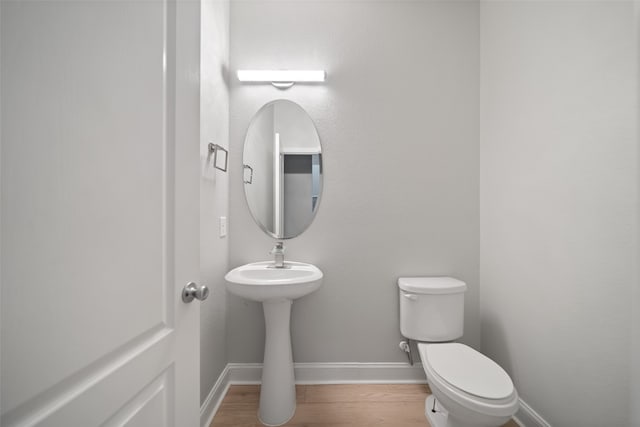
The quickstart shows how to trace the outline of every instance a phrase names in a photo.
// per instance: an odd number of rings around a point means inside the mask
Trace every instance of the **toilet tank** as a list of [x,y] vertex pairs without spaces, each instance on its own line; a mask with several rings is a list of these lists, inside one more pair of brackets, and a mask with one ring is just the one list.
[[468,286],[462,281],[449,277],[407,277],[398,279],[400,303],[400,328],[403,336],[416,341],[433,342],[451,341],[460,338],[463,334],[464,312],[464,293]]

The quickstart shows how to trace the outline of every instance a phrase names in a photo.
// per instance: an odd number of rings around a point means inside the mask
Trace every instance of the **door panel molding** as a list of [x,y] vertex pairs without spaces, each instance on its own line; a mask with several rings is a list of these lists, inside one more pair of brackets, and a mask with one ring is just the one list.
[[[172,392],[173,394],[174,371],[172,365],[161,373],[158,377],[145,387],[119,410],[116,414],[104,423],[102,427],[116,427],[132,425],[163,427],[169,427],[173,418],[172,406],[168,403],[173,401]],[[149,412],[149,407],[152,407],[152,414],[140,415],[145,412]],[[154,401],[162,400],[159,404],[153,405]],[[140,418],[146,418],[141,422]]]
[[158,324],[156,327],[137,337],[111,354],[107,355],[57,384],[41,393],[24,404],[4,414],[1,421],[2,427],[25,426],[34,426],[46,419],[65,406],[71,404],[77,398],[127,366],[146,353],[158,347],[163,347],[163,342],[169,340],[173,330],[164,326],[164,324]]

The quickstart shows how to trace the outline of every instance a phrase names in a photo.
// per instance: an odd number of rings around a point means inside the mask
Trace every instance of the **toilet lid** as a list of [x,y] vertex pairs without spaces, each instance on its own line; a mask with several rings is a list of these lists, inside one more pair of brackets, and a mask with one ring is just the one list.
[[426,345],[426,354],[429,365],[440,377],[453,386],[467,393],[486,399],[502,399],[510,396],[513,391],[513,384],[507,373],[497,364],[487,357],[468,346],[458,343],[446,343]]

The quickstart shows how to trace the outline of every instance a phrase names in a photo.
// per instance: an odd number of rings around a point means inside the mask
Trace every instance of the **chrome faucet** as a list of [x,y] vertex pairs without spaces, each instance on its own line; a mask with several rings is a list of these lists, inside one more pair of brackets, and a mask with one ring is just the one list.
[[282,241],[278,242],[277,242],[270,252],[270,254],[274,255],[274,267],[277,268],[285,268],[284,257],[285,248]]

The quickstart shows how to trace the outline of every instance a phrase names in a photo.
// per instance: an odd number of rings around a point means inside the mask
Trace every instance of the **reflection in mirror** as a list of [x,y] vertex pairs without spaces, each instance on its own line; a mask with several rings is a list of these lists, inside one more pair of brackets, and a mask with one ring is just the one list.
[[265,105],[255,115],[248,129],[245,140],[243,156],[243,178],[246,200],[253,217],[265,232],[278,239],[287,239],[299,235],[310,225],[317,211],[322,190],[322,161],[320,140],[313,122],[304,109],[296,103],[286,100],[276,100]]

